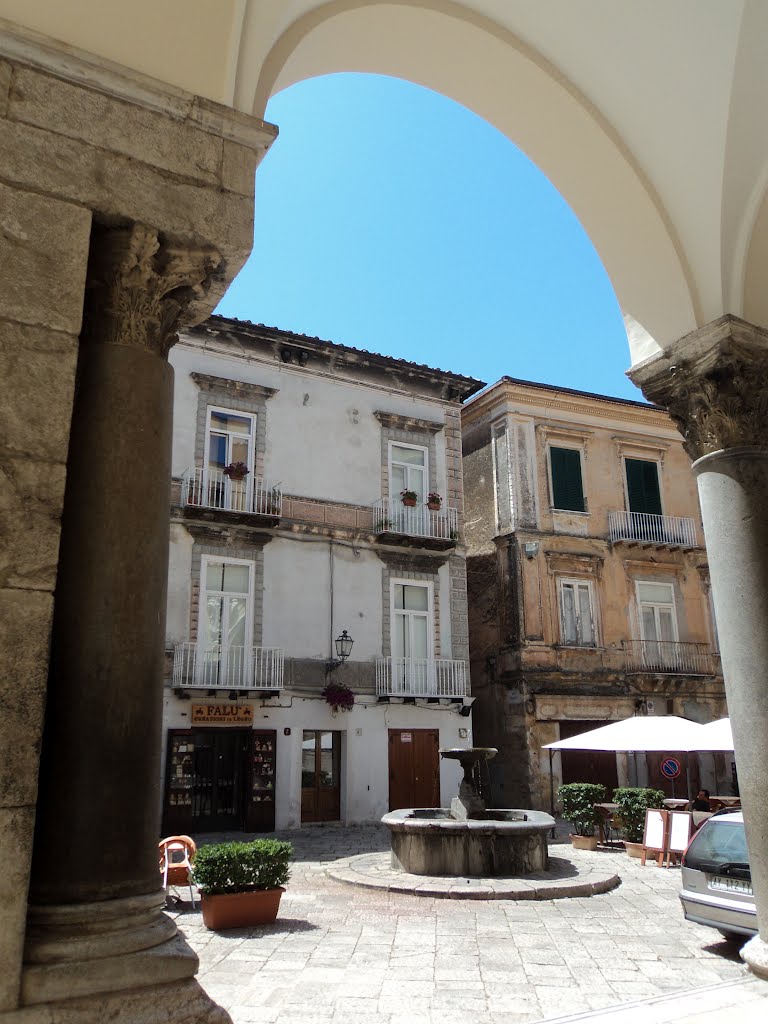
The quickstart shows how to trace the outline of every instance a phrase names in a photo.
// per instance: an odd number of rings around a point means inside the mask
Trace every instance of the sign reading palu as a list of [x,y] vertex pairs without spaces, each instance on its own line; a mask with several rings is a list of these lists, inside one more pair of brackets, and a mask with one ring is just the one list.
[[192,703],[191,708],[191,724],[253,724],[253,707],[248,705],[226,704],[198,704]]

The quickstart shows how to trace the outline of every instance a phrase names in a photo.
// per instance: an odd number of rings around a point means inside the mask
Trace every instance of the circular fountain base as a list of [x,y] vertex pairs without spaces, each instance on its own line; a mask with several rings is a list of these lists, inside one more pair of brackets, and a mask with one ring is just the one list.
[[482,819],[455,820],[448,809],[400,809],[389,813],[381,819],[391,832],[392,867],[412,874],[425,876],[486,877],[524,875],[548,870],[547,832],[555,827],[553,818],[544,812],[512,809],[496,810],[489,808]]

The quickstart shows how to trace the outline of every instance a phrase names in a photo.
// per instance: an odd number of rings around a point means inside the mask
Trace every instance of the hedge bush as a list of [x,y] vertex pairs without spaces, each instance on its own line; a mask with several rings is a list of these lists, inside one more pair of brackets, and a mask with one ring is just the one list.
[[292,844],[270,839],[260,839],[249,842],[230,842],[200,846],[194,857],[192,878],[202,893],[211,895],[273,889],[283,885],[288,881],[290,873],[288,863],[293,854]]
[[662,790],[639,787],[621,787],[614,791],[613,800],[618,806],[617,813],[623,824],[622,829],[626,841],[633,842],[641,842],[643,838],[645,821],[645,813],[648,808],[661,808],[666,795]]
[[583,783],[568,783],[560,786],[558,790],[558,798],[562,803],[562,817],[572,822],[578,836],[593,836],[596,824],[600,821],[599,813],[594,809],[594,804],[604,801],[606,793],[605,787],[601,784]]

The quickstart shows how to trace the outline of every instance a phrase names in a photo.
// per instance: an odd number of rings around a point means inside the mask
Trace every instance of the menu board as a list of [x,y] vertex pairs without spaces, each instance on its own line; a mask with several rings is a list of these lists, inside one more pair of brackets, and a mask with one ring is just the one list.
[[666,831],[669,811],[649,808],[646,812],[643,846],[650,851],[663,851],[666,846]]
[[693,829],[693,817],[690,811],[673,811],[670,815],[670,827],[669,848],[670,852],[682,853],[687,849]]

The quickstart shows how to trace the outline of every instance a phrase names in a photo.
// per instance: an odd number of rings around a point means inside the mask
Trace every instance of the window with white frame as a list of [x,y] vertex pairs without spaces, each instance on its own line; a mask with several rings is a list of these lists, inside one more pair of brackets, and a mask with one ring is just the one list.
[[594,606],[592,582],[587,580],[560,578],[558,582],[559,599],[561,622],[561,644],[568,646],[577,646],[594,647],[597,643],[596,617]]
[[678,634],[673,587],[670,583],[647,582],[640,581],[636,583],[641,636],[642,640],[649,644],[675,643],[678,639]]
[[204,556],[201,561],[201,591],[198,639],[198,674],[202,685],[236,687],[243,685],[251,657],[252,635],[253,579],[253,563],[244,560],[222,559]]
[[417,504],[422,506],[429,490],[428,463],[428,451],[426,447],[396,442],[389,442],[389,466],[390,498],[394,500],[399,498],[403,490],[415,491]]
[[433,605],[431,584],[394,579],[391,586],[391,625],[392,679],[398,690],[407,693],[428,693],[434,688],[433,632]]

